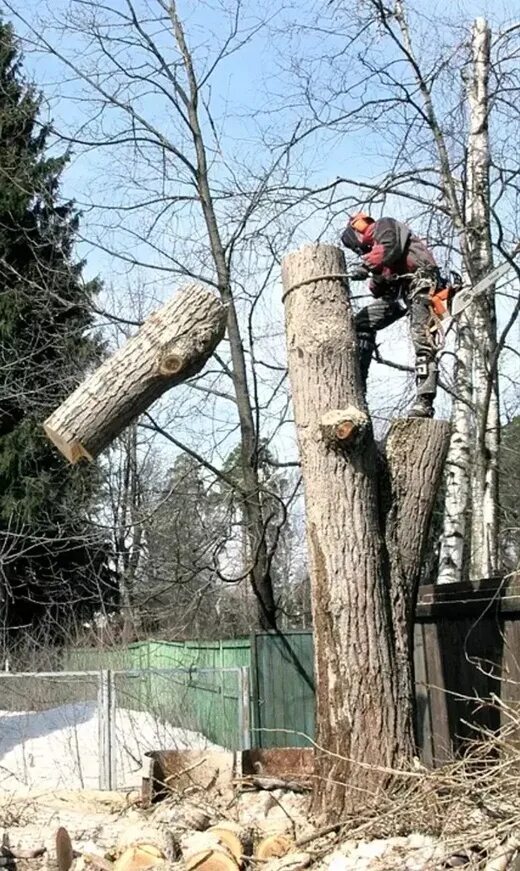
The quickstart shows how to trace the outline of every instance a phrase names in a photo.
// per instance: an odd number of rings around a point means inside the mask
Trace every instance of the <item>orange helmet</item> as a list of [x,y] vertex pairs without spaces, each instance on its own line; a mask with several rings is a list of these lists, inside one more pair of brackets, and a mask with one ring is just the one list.
[[360,212],[353,215],[349,220],[349,224],[355,232],[362,234],[365,232],[369,225],[374,223],[374,219],[370,217],[367,213]]

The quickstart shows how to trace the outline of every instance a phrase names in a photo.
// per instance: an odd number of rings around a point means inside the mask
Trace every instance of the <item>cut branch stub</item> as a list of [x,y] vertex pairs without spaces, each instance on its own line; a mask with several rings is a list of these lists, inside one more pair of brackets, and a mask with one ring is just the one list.
[[44,429],[48,437],[72,464],[83,458],[94,459],[136,417],[143,412],[167,390],[191,377],[201,370],[223,337],[226,323],[226,309],[213,293],[201,285],[190,285],[180,291],[159,310],[150,316],[136,334],[111,356],[72,393],[44,423]]
[[367,414],[353,406],[350,406],[344,409],[336,409],[330,410],[323,414],[321,419],[320,426],[322,436],[325,441],[333,445],[342,446],[356,442],[365,434],[370,427],[370,422]]

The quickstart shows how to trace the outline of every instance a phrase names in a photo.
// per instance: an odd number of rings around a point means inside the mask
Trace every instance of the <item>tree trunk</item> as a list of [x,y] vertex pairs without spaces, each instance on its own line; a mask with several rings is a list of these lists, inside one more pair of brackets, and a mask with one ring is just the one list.
[[[469,316],[473,331],[474,348],[473,399],[476,416],[476,437],[472,484],[471,556],[470,574],[474,578],[485,578],[496,573],[498,568],[498,458],[499,436],[498,387],[497,374],[492,365],[496,344],[496,317],[493,289],[470,309]],[[489,106],[490,30],[484,18],[477,18],[474,24],[472,38],[473,73],[468,93],[470,112],[470,127],[468,147],[468,210],[473,279],[477,281],[491,270],[493,265],[490,224],[489,170],[490,160],[488,118]],[[487,398],[490,378],[492,382],[491,396]]]
[[415,696],[413,665],[413,634],[414,614],[423,555],[435,499],[440,485],[449,441],[450,426],[447,421],[397,420],[392,425],[386,445],[387,482],[388,504],[382,506],[386,516],[385,537],[390,565],[390,587],[394,634],[396,649],[398,694],[397,705],[401,733],[407,734],[414,729],[414,708],[412,702]]
[[[455,388],[458,397],[453,404],[453,431],[447,465],[445,512],[438,581],[442,583],[464,580],[465,556],[470,553],[468,574],[474,578],[489,577],[498,571],[498,470],[499,424],[498,379],[492,363],[496,346],[496,318],[493,290],[474,303],[459,326]],[[465,265],[469,280],[474,284],[493,267],[490,222],[489,175],[490,156],[488,126],[489,99],[488,86],[490,62],[490,32],[485,20],[479,17],[474,24],[472,38],[473,69],[468,89],[469,121],[466,202],[467,221],[462,234]]]
[[444,513],[437,582],[441,584],[459,582],[465,579],[465,568],[468,549],[467,544],[472,450],[474,428],[472,402],[472,379],[473,345],[472,330],[464,313],[459,321],[456,344],[456,364],[454,378],[456,397],[453,401],[452,414],[452,431],[446,465]]
[[[346,272],[342,251],[332,246],[310,245],[284,258],[282,270],[284,290],[289,371],[304,481],[314,623],[317,720],[317,774],[313,808],[331,820],[360,803],[379,788],[392,767],[410,760],[414,752],[411,615],[427,528],[438,485],[447,441],[447,425],[418,419],[398,423],[389,437],[389,456],[379,462],[361,388],[355,333],[349,299],[343,282],[336,277]],[[310,283],[313,274],[322,278]]]
[[221,236],[211,189],[206,147],[199,118],[199,100],[200,92],[191,54],[175,4],[171,3],[169,11],[175,37],[182,56],[187,78],[190,97],[187,106],[190,129],[196,156],[197,174],[196,179],[201,208],[207,228],[211,252],[217,274],[219,291],[228,310],[227,330],[229,339],[233,381],[239,418],[242,475],[245,494],[244,507],[248,537],[252,558],[249,579],[256,598],[259,624],[262,629],[276,629],[277,609],[273,591],[271,568],[272,555],[269,554],[266,541],[266,525],[262,510],[258,469],[258,448],[259,436],[253,415],[253,410],[247,376],[246,361],[232,289],[230,270],[226,252]]
[[44,423],[45,432],[69,461],[73,464],[83,457],[92,460],[136,417],[145,410],[168,389],[200,371],[223,337],[226,320],[226,309],[211,291],[199,285],[191,285],[180,291],[158,311],[151,315],[137,333],[80,385]]

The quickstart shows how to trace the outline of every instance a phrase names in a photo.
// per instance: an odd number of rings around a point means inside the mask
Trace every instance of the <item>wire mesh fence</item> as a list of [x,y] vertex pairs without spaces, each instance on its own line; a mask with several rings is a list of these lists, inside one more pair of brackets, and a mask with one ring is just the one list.
[[148,766],[147,753],[154,750],[246,749],[249,745],[249,670],[245,667],[216,669],[160,669],[0,674],[0,790],[110,788],[137,787]]

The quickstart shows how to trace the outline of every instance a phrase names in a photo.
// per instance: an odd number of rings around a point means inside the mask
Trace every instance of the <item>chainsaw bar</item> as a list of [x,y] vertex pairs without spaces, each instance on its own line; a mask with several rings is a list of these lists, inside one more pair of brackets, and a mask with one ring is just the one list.
[[[454,296],[453,302],[451,308],[451,314],[454,318],[459,315],[473,302],[475,298],[486,292],[489,288],[498,282],[501,278],[507,274],[512,267],[511,263],[507,261],[491,270],[487,275],[473,286],[462,290]],[[513,260],[520,251],[520,241],[509,255]]]

